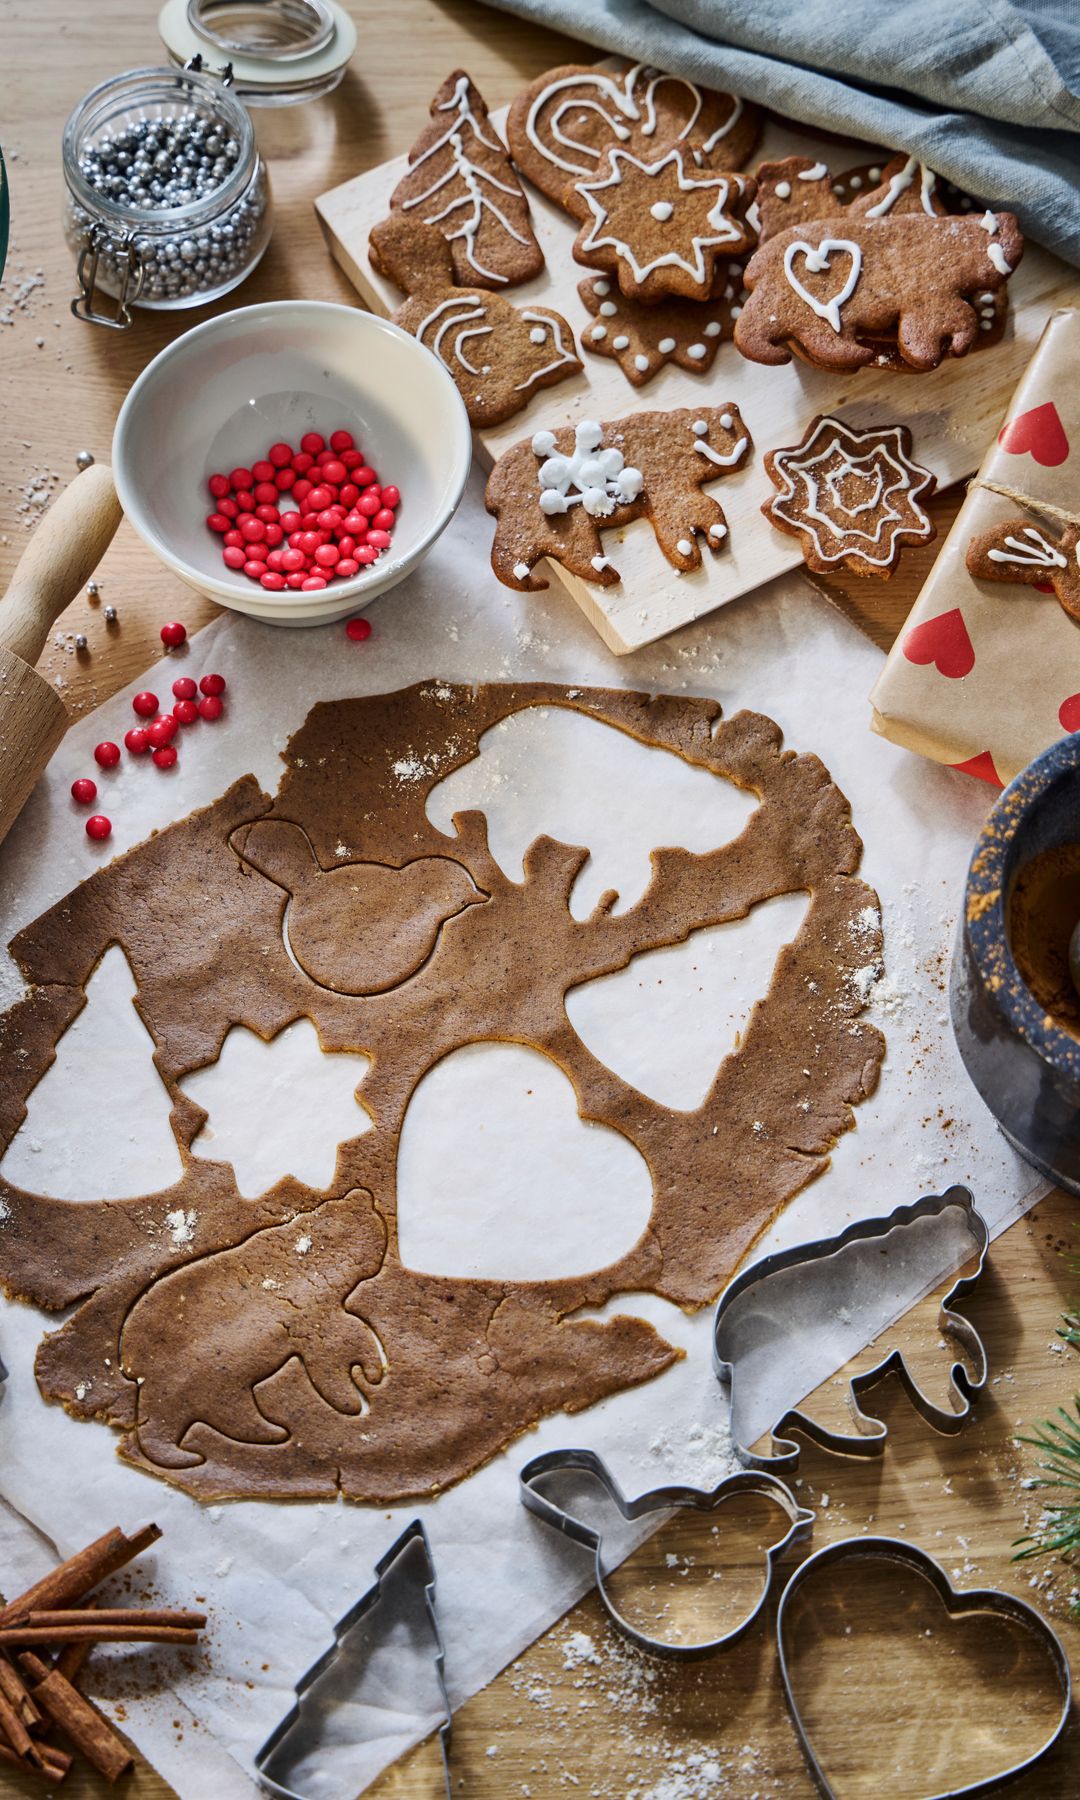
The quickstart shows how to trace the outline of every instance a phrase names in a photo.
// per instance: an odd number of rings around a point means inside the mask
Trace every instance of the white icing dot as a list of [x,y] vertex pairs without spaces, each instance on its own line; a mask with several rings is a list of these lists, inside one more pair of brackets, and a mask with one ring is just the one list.
[[738,317],[741,313],[742,309],[742,305],[736,304],[731,306],[730,310],[730,314],[733,319]]
[[871,182],[876,184],[881,180],[882,172],[881,168],[877,167],[872,167],[868,173],[868,178]]
[[621,334],[612,340],[614,349],[619,351],[627,349],[630,341],[628,336]]
[[727,534],[727,528],[725,524],[721,522],[715,522],[709,528],[709,537],[718,540],[722,540]]
[[684,556],[688,556],[692,555],[694,546],[690,540],[684,538],[677,541],[677,551]]
[[980,321],[980,326],[982,330],[987,331],[993,328],[994,321],[992,317],[983,316]]
[[594,341],[601,341],[607,334],[607,327],[602,323],[598,323],[591,329],[591,336]]
[[721,331],[721,325],[718,321],[712,320],[707,323],[704,327],[704,336],[712,338],[719,336]]
[[706,346],[697,342],[687,347],[687,355],[694,360],[700,360],[704,358],[707,353]]
[[531,446],[534,453],[538,456],[549,456],[554,451],[556,442],[554,433],[545,430],[536,433],[532,439]]
[[626,141],[631,135],[629,128],[617,123],[613,128],[615,137],[620,141]]
[[563,514],[570,509],[565,495],[553,488],[543,490],[540,495],[539,502],[541,510],[548,516]]
[[533,344],[540,345],[544,343],[546,338],[546,333],[544,329],[538,326],[531,329],[529,334],[530,340]]
[[615,316],[618,310],[616,304],[611,301],[604,301],[599,308],[601,315],[608,317]]
[[691,428],[694,435],[700,437],[707,436],[708,430],[708,425],[705,420],[700,418],[692,422]]
[[609,558],[603,555],[596,555],[591,560],[591,565],[596,572],[599,573],[609,566]]
[[724,412],[720,417],[720,421],[721,428],[726,430],[731,429],[733,422],[732,415],[728,412]]
[[658,341],[657,349],[664,354],[671,354],[676,348],[676,340],[671,337],[666,337]]
[[593,291],[595,295],[602,297],[606,296],[610,291],[610,283],[604,279],[596,279],[593,284]]
[[637,354],[634,358],[634,366],[640,372],[644,372],[648,370],[649,366],[649,360],[647,356],[643,354]]
[[977,300],[980,305],[985,305],[993,303],[995,297],[992,292],[987,291],[978,295]]
[[513,572],[516,579],[521,580],[527,579],[531,573],[529,565],[525,562],[519,561],[514,566]]
[[723,294],[723,298],[730,301],[734,296],[735,289],[733,283],[728,283],[725,287]]
[[862,178],[857,175],[851,175],[849,182],[850,188],[854,191],[862,187]]
[[651,215],[659,222],[666,222],[671,219],[674,209],[672,203],[665,201],[657,201],[650,208]]
[[791,194],[791,186],[789,182],[785,181],[777,183],[774,191],[777,197],[784,200],[788,199]]

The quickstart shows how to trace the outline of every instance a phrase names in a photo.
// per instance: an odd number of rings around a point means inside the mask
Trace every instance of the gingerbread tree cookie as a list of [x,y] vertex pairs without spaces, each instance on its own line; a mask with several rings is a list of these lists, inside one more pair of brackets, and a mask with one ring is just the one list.
[[483,100],[466,72],[459,70],[449,76],[431,102],[431,122],[416,140],[409,157],[410,167],[391,195],[390,206],[438,227],[452,247],[457,281],[489,288],[520,284],[542,271],[545,259],[532,227],[529,204],[506,151],[489,119]]
[[499,424],[525,408],[534,393],[581,371],[572,332],[563,315],[539,305],[519,309],[500,294],[456,284],[452,248],[435,227],[401,213],[394,213],[373,228],[368,244],[372,264],[410,296],[391,316],[436,355],[452,377],[475,427]]
[[906,426],[879,427],[858,431],[829,416],[817,416],[799,446],[767,452],[764,464],[778,491],[760,510],[778,529],[800,538],[807,567],[826,574],[842,568],[852,574],[889,578],[904,543],[933,540],[937,530],[920,502],[934,491],[935,476],[912,460],[912,437]]
[[1057,535],[1044,526],[1036,526],[1025,518],[1013,518],[973,538],[966,553],[966,566],[973,575],[984,580],[1022,584],[1053,592],[1062,608],[1072,618],[1080,623],[1080,526],[1070,523]]
[[745,221],[745,210],[754,192],[749,177],[699,168],[690,145],[674,144],[637,155],[616,144],[602,153],[596,177],[568,185],[564,201],[569,211],[583,223],[572,249],[577,262],[612,273],[625,297],[652,304],[674,295],[704,301],[727,282],[726,261],[749,249],[753,237]]
[[688,372],[705,373],[712,366],[721,343],[729,339],[746,293],[742,283],[742,264],[728,263],[723,291],[718,298],[703,302],[673,298],[650,306],[624,297],[607,277],[595,276],[579,284],[578,293],[595,322],[582,333],[582,346],[593,353],[614,359],[635,388],[644,385],[669,361]]

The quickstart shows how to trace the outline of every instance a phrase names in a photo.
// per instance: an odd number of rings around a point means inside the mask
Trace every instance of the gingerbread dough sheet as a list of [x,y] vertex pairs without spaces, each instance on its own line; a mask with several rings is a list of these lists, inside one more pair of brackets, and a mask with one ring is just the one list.
[[[272,803],[252,778],[102,871],[17,935],[10,949],[30,991],[0,1023],[0,1046],[24,1048],[4,1094],[6,1138],[23,1122],[23,1108],[107,947],[119,943],[135,976],[138,1006],[172,1102],[184,1173],[165,1193],[75,1204],[3,1184],[5,1289],[44,1308],[82,1305],[37,1355],[43,1396],[121,1429],[124,1456],[204,1499],[345,1497],[384,1503],[433,1493],[462,1478],[547,1412],[576,1410],[664,1371],[681,1352],[632,1309],[600,1325],[575,1313],[647,1291],[692,1310],[710,1302],[784,1203],[815,1177],[876,1081],[885,1043],[863,1012],[858,970],[881,955],[876,895],[856,875],[862,849],[845,799],[818,758],[785,750],[773,721],[694,699],[553,686],[428,682],[396,693],[317,706],[285,748],[286,772]],[[422,1077],[466,1046],[495,1042],[529,1046],[569,1076],[580,1116],[625,1138],[647,1165],[653,1198],[644,1230],[621,1260],[586,1273],[538,1282],[451,1279],[405,1266],[399,1247],[395,1182],[403,1120]],[[750,805],[743,829],[706,851],[656,845],[641,896],[602,892],[583,918],[570,905],[589,851],[542,834],[526,846],[520,880],[493,856],[482,811],[457,811],[444,831],[429,818],[432,790],[476,761],[484,737],[530,711],[564,708],[736,788]],[[567,997],[649,955],[798,892],[809,904],[736,1050],[720,1061],[701,1103],[685,1110],[658,1103],[599,1061],[569,1022]],[[366,1129],[341,1145],[327,1192],[286,1177],[253,1200],[240,1193],[231,1163],[191,1152],[205,1116],[184,1091],[184,1079],[213,1061],[236,1025],[270,1041],[302,1017],[314,1023],[322,1048],[370,1058],[359,1096]],[[107,1342],[109,1375],[86,1389],[81,1373]],[[520,1203],[511,1183],[502,1198],[507,1214]]]

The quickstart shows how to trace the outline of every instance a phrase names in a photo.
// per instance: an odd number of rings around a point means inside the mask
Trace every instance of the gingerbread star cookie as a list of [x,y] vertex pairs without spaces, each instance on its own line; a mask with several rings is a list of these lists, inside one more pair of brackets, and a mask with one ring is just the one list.
[[604,149],[617,142],[637,154],[648,154],[655,144],[693,139],[706,165],[739,169],[755,147],[761,125],[758,109],[736,97],[700,87],[693,82],[641,64],[622,64],[613,68],[565,65],[539,76],[513,103],[506,122],[506,133],[515,164],[549,198],[562,206],[567,181],[596,173]]
[[705,372],[711,368],[721,343],[731,338],[734,320],[745,297],[741,263],[728,263],[724,288],[719,298],[705,302],[673,298],[650,306],[624,297],[606,276],[595,276],[579,284],[578,293],[595,322],[580,334],[585,350],[614,359],[634,387],[645,385],[668,361],[689,372]]
[[1058,536],[1046,527],[1038,527],[1023,518],[1013,518],[973,538],[966,553],[966,567],[979,579],[1028,585],[1043,591],[1052,591],[1063,609],[1072,618],[1080,623],[1080,526],[1068,523]]
[[518,308],[500,294],[455,283],[452,248],[436,228],[397,212],[373,228],[368,242],[371,264],[410,296],[392,317],[437,356],[453,379],[465,403],[471,423],[478,428],[499,424],[525,408],[535,393],[581,371],[571,329],[562,315],[540,305]]
[[624,296],[650,304],[675,295],[698,301],[712,297],[715,283],[726,284],[726,261],[748,250],[753,238],[744,216],[753,195],[753,180],[735,173],[700,168],[691,147],[672,143],[639,156],[615,144],[602,153],[597,176],[568,185],[565,197],[566,208],[583,223],[572,248],[576,261],[614,275]]
[[431,102],[431,121],[417,139],[409,155],[410,168],[391,194],[390,207],[437,226],[452,246],[455,272],[458,282],[493,289],[523,283],[544,269],[544,257],[532,227],[529,204],[507,152],[490,121],[483,99],[467,74],[459,69],[448,77]]
[[494,572],[505,585],[524,590],[543,590],[549,584],[535,573],[535,565],[547,556],[581,579],[611,587],[621,577],[602,547],[600,533],[647,517],[665,558],[682,573],[701,566],[699,534],[715,553],[728,535],[721,504],[701,489],[744,462],[751,441],[735,405],[638,413],[606,424],[588,421],[556,431],[544,430],[508,449],[495,464],[487,484],[485,504],[497,521],[491,559]]
[[762,505],[762,512],[777,528],[800,539],[807,567],[824,574],[843,569],[852,574],[889,579],[904,543],[933,540],[937,530],[921,503],[935,490],[935,476],[912,459],[912,437],[906,426],[878,427],[859,431],[829,416],[816,417],[799,446],[767,452],[764,461],[778,492]]

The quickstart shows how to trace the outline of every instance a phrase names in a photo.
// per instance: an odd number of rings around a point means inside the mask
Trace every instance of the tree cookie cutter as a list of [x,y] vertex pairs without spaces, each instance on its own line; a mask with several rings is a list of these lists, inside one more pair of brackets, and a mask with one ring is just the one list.
[[[857,1536],[836,1541],[809,1555],[789,1579],[781,1598],[776,1619],[779,1666],[786,1704],[808,1766],[824,1800],[841,1800],[815,1751],[795,1695],[791,1666],[791,1611],[795,1598],[807,1580],[846,1561],[885,1561],[912,1569],[935,1590],[950,1618],[973,1613],[991,1613],[1013,1620],[1034,1635],[1048,1651],[1061,1689],[1062,1703],[1057,1721],[1040,1746],[1026,1758],[969,1785],[948,1788],[925,1796],[923,1800],[974,1800],[975,1796],[997,1794],[1007,1782],[1035,1768],[1060,1740],[1071,1713],[1072,1688],[1069,1662],[1062,1642],[1049,1623],[1030,1605],[1006,1592],[993,1589],[957,1590],[939,1564],[924,1551],[903,1539]],[[868,1678],[860,1666],[859,1681],[865,1684]]]
[[[799,1245],[763,1258],[738,1275],[721,1295],[714,1319],[713,1350],[715,1371],[730,1400],[732,1441],[739,1460],[749,1470],[793,1470],[799,1462],[799,1446],[781,1434],[796,1426],[818,1446],[841,1455],[880,1456],[888,1434],[886,1425],[861,1410],[858,1398],[895,1370],[915,1408],[928,1423],[942,1433],[957,1433],[970,1417],[972,1401],[985,1389],[988,1371],[985,1348],[974,1326],[951,1308],[974,1290],[984,1266],[990,1233],[967,1188],[952,1185],[944,1194],[926,1196],[883,1217],[853,1223],[836,1237]],[[957,1277],[941,1301],[938,1318],[939,1333],[962,1348],[970,1363],[954,1361],[948,1375],[949,1409],[940,1406],[919,1385],[900,1349],[890,1349],[873,1367],[852,1377],[848,1385],[855,1433],[827,1429],[798,1407],[782,1409],[767,1428],[776,1451],[772,1456],[753,1452],[750,1446],[762,1433],[747,1426],[744,1389],[750,1383],[749,1364],[773,1368],[787,1340],[787,1366],[798,1367],[801,1340],[812,1338],[851,1295],[858,1271],[856,1246],[877,1241],[886,1257],[889,1241],[922,1220],[940,1220],[944,1231],[960,1226],[972,1249],[963,1266],[975,1268]],[[767,1292],[777,1278],[804,1269],[799,1281],[785,1280]]]
[[[773,1474],[744,1471],[730,1475],[709,1491],[678,1485],[656,1487],[628,1501],[600,1456],[590,1450],[571,1448],[544,1453],[529,1461],[520,1472],[520,1496],[526,1508],[550,1526],[594,1552],[596,1587],[614,1627],[639,1648],[656,1656],[680,1660],[703,1658],[736,1642],[752,1627],[764,1608],[775,1583],[775,1567],[787,1550],[810,1537],[816,1513],[799,1505],[789,1488]],[[626,1618],[608,1587],[603,1555],[603,1533],[559,1506],[535,1486],[544,1476],[582,1469],[596,1477],[623,1518],[630,1522],[652,1513],[683,1509],[706,1512],[716,1510],[738,1495],[756,1493],[777,1503],[788,1519],[787,1532],[766,1550],[765,1576],[759,1598],[731,1629],[711,1639],[682,1645],[647,1633]]]
[[338,1622],[334,1629],[334,1642],[301,1677],[295,1686],[295,1702],[255,1756],[254,1766],[260,1785],[277,1800],[306,1800],[288,1781],[288,1741],[295,1734],[307,1735],[310,1726],[317,1724],[323,1710],[314,1690],[342,1654],[346,1639],[364,1620],[379,1627],[380,1633],[406,1618],[410,1602],[421,1588],[430,1633],[432,1664],[444,1714],[438,1728],[447,1800],[453,1800],[450,1764],[452,1714],[445,1677],[445,1654],[435,1608],[435,1569],[428,1537],[421,1519],[414,1519],[375,1565],[375,1583]]

